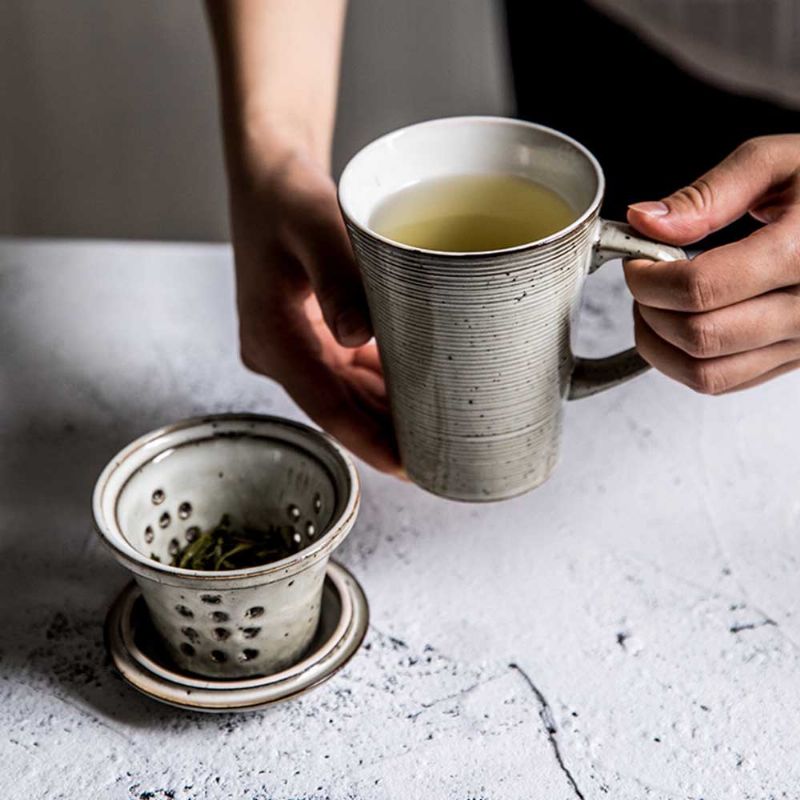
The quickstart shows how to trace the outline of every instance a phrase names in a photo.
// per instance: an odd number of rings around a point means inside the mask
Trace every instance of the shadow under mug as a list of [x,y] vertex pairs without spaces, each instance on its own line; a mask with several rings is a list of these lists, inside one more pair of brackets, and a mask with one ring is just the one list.
[[[414,124],[374,140],[349,161],[339,180],[339,202],[362,276],[386,381],[402,461],[411,480],[431,492],[452,499],[471,501],[500,500],[526,492],[548,479],[558,459],[563,400],[581,398],[619,384],[648,368],[634,348],[599,360],[577,357],[571,352],[571,333],[585,277],[609,259],[632,256],[664,261],[686,258],[684,251],[637,236],[626,224],[599,219],[605,179],[598,161],[582,144],[555,130],[528,122],[496,117],[455,117]],[[406,246],[376,233],[369,224],[373,212],[386,198],[415,183],[433,178],[478,173],[510,174],[534,180],[559,193],[578,214],[571,224],[548,237],[519,246],[486,252],[442,252]]]

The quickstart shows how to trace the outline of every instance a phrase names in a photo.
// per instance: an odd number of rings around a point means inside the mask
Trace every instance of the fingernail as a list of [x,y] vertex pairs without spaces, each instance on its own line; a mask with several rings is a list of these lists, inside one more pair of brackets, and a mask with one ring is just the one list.
[[362,344],[369,338],[370,332],[365,319],[361,313],[355,309],[349,309],[340,313],[336,319],[335,325],[337,337],[341,343],[347,346],[357,346]]
[[628,207],[632,210],[639,212],[652,217],[661,217],[667,215],[669,212],[669,207],[664,203],[660,201],[648,201],[629,205]]

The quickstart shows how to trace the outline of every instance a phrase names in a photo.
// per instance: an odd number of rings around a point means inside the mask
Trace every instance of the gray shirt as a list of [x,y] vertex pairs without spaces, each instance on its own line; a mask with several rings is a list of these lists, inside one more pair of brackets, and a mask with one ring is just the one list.
[[588,0],[591,4],[618,22],[632,29],[652,46],[664,53],[689,72],[726,90],[758,96],[792,108],[800,108],[800,0]]

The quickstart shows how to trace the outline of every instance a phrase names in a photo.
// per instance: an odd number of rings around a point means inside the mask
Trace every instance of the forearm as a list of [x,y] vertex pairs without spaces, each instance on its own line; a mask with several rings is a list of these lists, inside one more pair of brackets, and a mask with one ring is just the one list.
[[228,168],[232,175],[246,173],[269,157],[272,150],[295,147],[304,150],[327,168],[329,164],[337,95],[341,42],[346,0],[205,0],[216,54],[223,130]]

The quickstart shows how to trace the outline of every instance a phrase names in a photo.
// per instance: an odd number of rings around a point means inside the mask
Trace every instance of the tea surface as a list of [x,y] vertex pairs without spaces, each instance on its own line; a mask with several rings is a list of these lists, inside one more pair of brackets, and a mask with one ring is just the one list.
[[568,226],[577,216],[569,204],[554,191],[531,180],[512,175],[492,174],[472,174],[431,179],[408,187],[387,198],[371,215],[370,225],[377,233],[396,242],[425,249],[453,252],[478,252],[514,247],[546,237]]

